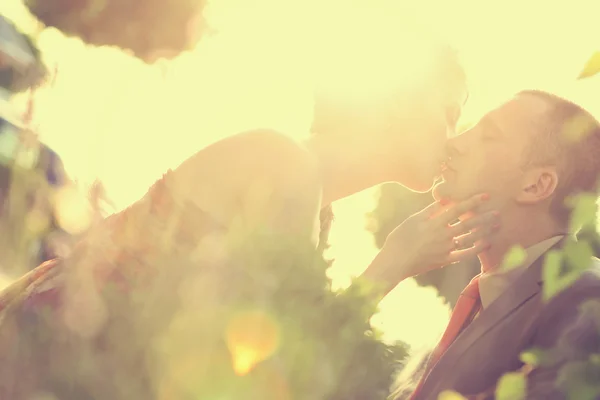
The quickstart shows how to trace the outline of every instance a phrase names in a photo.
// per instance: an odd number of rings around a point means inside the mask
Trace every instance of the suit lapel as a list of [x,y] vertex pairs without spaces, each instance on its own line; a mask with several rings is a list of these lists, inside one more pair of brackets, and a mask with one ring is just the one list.
[[[530,267],[526,269],[513,286],[512,286],[486,308],[458,337],[442,357],[426,379],[423,389],[423,399],[427,398],[426,393],[442,383],[444,375],[454,368],[460,359],[464,357],[472,346],[477,341],[513,312],[541,291],[542,270],[546,253],[542,253]],[[551,248],[561,247],[565,240],[561,240]]]
[[450,347],[445,356],[456,361],[479,339],[518,308],[538,293],[541,289],[539,282],[540,272],[544,257],[540,257],[531,267],[526,270],[517,282],[494,301],[470,324]]

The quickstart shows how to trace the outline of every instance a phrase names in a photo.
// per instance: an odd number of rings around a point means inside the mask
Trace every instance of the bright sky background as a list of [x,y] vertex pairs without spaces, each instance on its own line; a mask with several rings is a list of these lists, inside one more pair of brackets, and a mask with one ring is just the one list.
[[[336,25],[336,15],[352,15],[368,30],[367,16],[376,21],[398,21],[398,27],[409,22],[419,24],[451,42],[461,53],[470,81],[470,99],[463,119],[471,122],[492,106],[519,89],[542,88],[555,91],[581,103],[600,116],[600,78],[574,82],[587,58],[600,47],[597,27],[600,20],[600,4],[597,0],[541,1],[422,0],[409,2],[402,0],[364,0],[360,1],[320,0],[293,2],[286,0],[212,0],[208,16],[218,33],[200,43],[196,50],[171,62],[150,67],[114,49],[85,47],[80,41],[66,38],[56,31],[46,30],[40,36],[40,46],[49,64],[58,66],[59,72],[54,88],[39,91],[36,106],[36,118],[42,139],[60,153],[70,174],[85,185],[98,176],[105,184],[110,196],[120,209],[136,200],[165,169],[174,167],[204,146],[225,136],[253,127],[273,127],[298,137],[306,135],[311,117],[311,73],[302,56],[327,36],[343,30]],[[431,345],[441,333],[447,321],[448,312],[431,288],[420,288],[412,280],[402,283],[385,301],[377,321],[389,338],[402,339],[416,347]],[[371,235],[364,230],[366,213],[375,205],[374,189],[335,204],[337,220],[333,230],[331,254],[337,261],[331,272],[334,282],[341,286],[364,269],[376,252]],[[18,0],[1,0],[0,12],[16,21],[23,29],[33,30],[34,26]],[[394,52],[394,37],[382,46]]]

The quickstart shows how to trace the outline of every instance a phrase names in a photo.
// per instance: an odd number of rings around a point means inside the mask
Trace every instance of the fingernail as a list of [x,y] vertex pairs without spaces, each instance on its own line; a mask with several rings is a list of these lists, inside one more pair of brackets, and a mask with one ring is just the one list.
[[498,217],[500,214],[500,212],[496,210],[497,211],[493,211],[492,214],[494,217]]
[[485,193],[481,195],[481,200],[484,201],[488,201],[490,199],[490,195],[487,193]]
[[449,203],[448,199],[440,199],[439,202],[440,205],[444,206],[448,204]]
[[500,225],[501,224],[497,223],[493,225],[492,226],[492,230],[495,231],[499,230],[500,226]]

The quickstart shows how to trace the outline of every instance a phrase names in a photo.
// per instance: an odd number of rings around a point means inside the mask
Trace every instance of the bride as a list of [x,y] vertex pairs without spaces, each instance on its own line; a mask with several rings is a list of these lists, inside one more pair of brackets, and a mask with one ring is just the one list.
[[[338,398],[327,385],[327,363],[313,361],[309,376],[300,376],[286,360],[296,360],[310,352],[291,349],[285,339],[315,328],[313,353],[336,354],[336,345],[345,346],[349,330],[340,329],[335,341],[318,351],[319,316],[325,303],[337,304],[343,296],[316,298],[309,304],[301,304],[300,293],[321,292],[326,281],[323,263],[311,270],[297,265],[310,265],[314,257],[308,248],[323,247],[331,213],[326,211],[332,202],[384,182],[398,182],[415,191],[429,191],[443,164],[445,138],[453,132],[467,93],[464,74],[452,50],[439,48],[428,80],[406,92],[389,91],[378,98],[360,99],[317,92],[312,136],[302,144],[272,130],[254,130],[231,136],[201,150],[157,182],[141,200],[95,227],[68,258],[45,263],[7,288],[0,297],[0,398],[27,399],[41,392],[49,392],[59,399],[114,399],[185,398],[181,393],[203,393],[195,398],[269,398],[266,394],[237,381],[237,393],[223,376],[230,376],[231,360],[222,361],[217,354],[232,352],[235,374],[244,376],[258,362],[274,354],[274,344],[247,334],[253,321],[265,332],[277,332],[280,350],[272,361],[278,367],[263,376],[265,387],[281,385],[304,393],[295,398]],[[435,203],[403,223],[389,235],[385,245],[361,278],[377,286],[374,295],[383,296],[405,278],[473,256],[485,246],[485,237],[493,231],[492,211],[485,208],[485,193],[458,204]],[[278,316],[277,330],[272,320],[259,313],[241,323],[242,329],[231,334],[229,317],[253,305]],[[346,370],[345,375],[349,389],[361,383]],[[310,311],[300,325],[300,306]],[[196,319],[194,327],[185,324],[183,316]],[[195,379],[185,380],[192,362]],[[450,225],[466,213],[472,216],[457,224]],[[363,337],[368,324],[355,330]],[[333,313],[327,320],[342,318]]]

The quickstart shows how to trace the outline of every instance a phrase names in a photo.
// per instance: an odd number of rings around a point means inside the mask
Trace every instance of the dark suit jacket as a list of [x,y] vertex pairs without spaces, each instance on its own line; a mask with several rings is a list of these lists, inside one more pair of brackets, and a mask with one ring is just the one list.
[[547,301],[542,298],[542,275],[544,256],[540,256],[523,274],[518,281],[487,308],[460,334],[428,376],[416,400],[435,400],[441,391],[454,390],[470,398],[493,399],[493,389],[498,380],[505,373],[522,369],[524,365],[520,360],[520,354],[530,348],[553,349],[554,361],[551,366],[535,368],[527,374],[527,399],[544,400],[567,399],[562,390],[557,387],[556,378],[562,367],[568,362],[586,360],[590,353],[600,352],[600,335],[597,325],[591,316],[579,312],[579,306],[587,300],[600,298],[600,260],[593,258],[591,270],[585,272],[574,284]]

